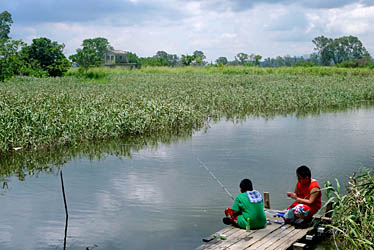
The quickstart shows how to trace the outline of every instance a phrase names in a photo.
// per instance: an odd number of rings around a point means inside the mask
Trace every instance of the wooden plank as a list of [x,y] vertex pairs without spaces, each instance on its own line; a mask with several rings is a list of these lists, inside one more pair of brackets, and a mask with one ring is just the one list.
[[267,227],[263,229],[253,230],[251,231],[255,231],[249,236],[253,238],[248,238],[246,237],[241,239],[235,244],[228,247],[227,249],[234,250],[239,250],[247,248],[252,245],[259,241],[263,240],[267,236],[275,231],[280,229],[281,226],[282,225],[273,223],[274,224],[267,225]]
[[227,249],[233,250],[250,249],[254,249],[258,250],[265,249],[274,249],[278,250],[282,249],[286,249],[292,246],[296,242],[305,236],[309,232],[314,229],[312,227],[305,229],[296,229],[290,225],[286,225],[286,229],[281,229],[282,225],[273,223],[274,224],[267,225],[265,229],[251,230],[251,232],[247,232],[243,229],[236,228],[231,226],[225,228],[217,232],[217,235],[224,233],[227,237],[227,240],[215,239],[210,242],[204,244],[196,249],[214,249],[218,250]]
[[286,224],[286,229],[281,229],[281,228],[275,231],[269,235],[261,241],[257,242],[257,243],[250,246],[250,249],[263,250],[270,246],[274,243],[282,239],[288,238],[287,237],[287,235],[292,233],[295,229],[293,226],[287,225]]
[[230,237],[235,233],[242,230],[242,229],[236,227],[230,226],[228,226],[221,230],[217,232],[216,231],[217,238],[209,242],[204,243],[204,244],[197,248],[195,249],[198,250],[205,249],[209,249],[214,246],[221,243],[224,240],[219,239],[219,234],[224,234],[228,237]]
[[222,241],[208,249],[216,249],[214,250],[226,249],[230,246],[234,244],[240,240],[252,234],[252,232],[247,232],[243,229],[241,229],[241,230],[227,237],[227,240]]
[[[275,240],[271,245],[268,245],[266,249],[270,250],[272,249],[277,250],[286,249],[294,244],[297,240],[293,240],[295,235],[301,232],[297,231],[297,230],[298,229],[294,229],[284,237],[279,238],[276,242]],[[280,247],[284,244],[288,246],[285,248]]]
[[287,240],[282,240],[272,245],[270,249],[275,249],[279,250],[282,249],[287,249],[293,245],[294,243],[302,238],[309,232],[314,228],[308,228],[306,229],[296,229],[294,230],[294,234],[290,236]]
[[220,234],[224,234],[235,229],[236,230],[238,230],[238,228],[233,226],[228,226],[220,230],[215,233],[216,235]]
[[[240,229],[236,227],[230,226],[228,226],[220,230],[215,233],[218,237],[219,234],[226,234],[226,236],[230,236],[231,235],[237,231],[241,230]],[[216,238],[209,242],[205,243],[196,249],[197,250],[206,249],[219,242],[223,240]],[[212,235],[208,237],[208,238],[212,236],[213,234]]]

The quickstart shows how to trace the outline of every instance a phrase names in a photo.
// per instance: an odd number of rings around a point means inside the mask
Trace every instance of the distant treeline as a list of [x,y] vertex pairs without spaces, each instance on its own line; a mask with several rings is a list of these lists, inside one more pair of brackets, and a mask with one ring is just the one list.
[[[72,55],[67,59],[63,52],[64,45],[44,37],[34,39],[30,45],[20,40],[12,40],[9,36],[11,25],[13,22],[11,14],[5,10],[0,15],[0,82],[17,75],[21,75],[41,77],[46,76],[62,76],[72,65],[77,67],[81,70],[86,71],[91,67],[96,67],[104,65],[104,58],[106,52],[113,49],[108,40],[101,37],[83,40],[81,47],[76,50],[76,54]],[[226,57],[222,56],[214,61],[208,62],[203,51],[197,50],[190,55],[188,54],[179,56],[175,54],[170,54],[165,51],[157,51],[155,55],[150,57],[138,57],[134,52],[125,52],[127,62],[138,67],[145,66],[168,66],[172,67],[181,66],[198,66],[213,65],[217,66],[232,65],[256,66],[265,67],[296,66],[308,67],[317,65],[328,66],[333,65],[343,67],[367,67],[374,68],[374,63],[372,58],[362,43],[357,37],[351,36],[346,36],[334,39],[321,36],[316,38],[312,41],[315,46],[313,53],[305,57],[279,56],[275,58],[266,58],[261,61],[262,56],[257,54],[249,54],[242,52],[238,53],[231,62]]]

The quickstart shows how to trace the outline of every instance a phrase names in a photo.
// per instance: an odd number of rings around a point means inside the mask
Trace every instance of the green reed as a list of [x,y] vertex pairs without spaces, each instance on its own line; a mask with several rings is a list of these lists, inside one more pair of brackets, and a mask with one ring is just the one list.
[[369,68],[352,68],[313,66],[315,67],[265,67],[243,66],[207,66],[203,67],[190,66],[186,67],[143,67],[139,69],[134,69],[119,67],[113,67],[109,68],[107,67],[91,68],[88,72],[84,73],[81,72],[77,69],[71,69],[67,74],[71,76],[78,76],[93,79],[115,74],[130,74],[134,72],[152,74],[156,73],[177,74],[193,73],[220,74],[247,74],[251,75],[255,74],[257,75],[278,74],[314,76],[374,76],[374,70]]
[[364,172],[365,173],[359,175],[355,174],[350,178],[346,188],[346,194],[343,195],[338,181],[335,189],[328,181],[325,185],[327,190],[327,195],[329,199],[335,201],[333,208],[332,221],[333,223],[330,227],[332,230],[336,248],[347,249],[374,249],[374,177],[369,170]]
[[[230,74],[195,72],[191,66],[191,72],[187,72],[188,68],[176,69],[163,69],[177,72],[158,72],[159,68],[154,68],[155,72],[142,72],[152,69],[133,70],[111,69],[98,79],[70,76],[59,78],[43,78],[21,77],[0,84],[0,155],[19,146],[25,149],[37,149],[103,139],[120,138],[136,135],[176,134],[186,130],[196,130],[206,125],[208,121],[225,117],[229,119],[240,119],[250,115],[272,116],[276,114],[311,112],[335,108],[344,108],[374,100],[374,79],[370,76],[346,76],[340,75],[324,76],[304,74]],[[205,70],[203,67],[196,70]]]

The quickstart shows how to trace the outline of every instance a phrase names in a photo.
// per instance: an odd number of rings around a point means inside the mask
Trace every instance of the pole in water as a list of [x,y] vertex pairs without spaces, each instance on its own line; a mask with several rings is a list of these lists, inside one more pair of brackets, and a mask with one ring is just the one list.
[[60,171],[60,175],[62,190],[64,203],[65,209],[66,220],[65,221],[65,228],[64,241],[64,245],[63,249],[65,250],[66,248],[67,231],[68,225],[68,211],[67,207],[65,191],[64,186],[62,171],[62,168]]
[[213,179],[217,181],[218,183],[230,197],[233,200],[235,200],[234,196],[233,196],[228,190],[218,179],[209,169],[204,162],[203,162],[197,157],[196,157],[199,162],[200,162],[201,166],[203,166],[213,178]]

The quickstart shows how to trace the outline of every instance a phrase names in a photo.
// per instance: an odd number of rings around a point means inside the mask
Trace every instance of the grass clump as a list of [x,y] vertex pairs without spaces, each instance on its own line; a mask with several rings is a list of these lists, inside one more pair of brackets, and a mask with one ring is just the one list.
[[336,189],[328,182],[326,183],[327,191],[327,195],[330,199],[335,201],[333,211],[332,219],[333,223],[330,227],[332,228],[334,240],[337,248],[346,249],[374,249],[374,177],[370,171],[365,171],[364,173],[359,175],[355,174],[350,178],[346,188],[347,192],[343,195],[341,192],[338,180]]

